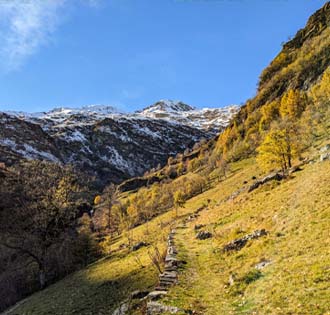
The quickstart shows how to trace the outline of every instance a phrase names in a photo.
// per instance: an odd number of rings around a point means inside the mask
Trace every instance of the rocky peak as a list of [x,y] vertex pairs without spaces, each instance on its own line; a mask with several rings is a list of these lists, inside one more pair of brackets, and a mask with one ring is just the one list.
[[146,114],[151,113],[164,112],[162,113],[180,112],[184,112],[194,110],[195,108],[180,101],[164,100],[160,100],[154,104],[149,106],[145,108],[141,111],[138,111],[138,113]]

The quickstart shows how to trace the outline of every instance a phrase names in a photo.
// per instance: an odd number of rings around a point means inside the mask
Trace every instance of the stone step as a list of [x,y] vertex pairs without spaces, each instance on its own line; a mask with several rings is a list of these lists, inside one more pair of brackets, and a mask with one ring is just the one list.
[[173,285],[171,284],[177,283],[177,279],[160,279],[159,282],[160,285]]
[[160,277],[165,277],[176,278],[178,275],[178,273],[174,271],[175,272],[163,272],[161,275],[160,273]]
[[164,270],[164,272],[177,272],[178,268],[176,267],[165,267]]
[[166,291],[167,293],[167,287],[162,286],[158,285],[155,289],[155,291]]
[[153,291],[149,293],[147,297],[151,300],[156,300],[162,297],[167,294],[167,291],[165,290],[156,290],[158,291]]

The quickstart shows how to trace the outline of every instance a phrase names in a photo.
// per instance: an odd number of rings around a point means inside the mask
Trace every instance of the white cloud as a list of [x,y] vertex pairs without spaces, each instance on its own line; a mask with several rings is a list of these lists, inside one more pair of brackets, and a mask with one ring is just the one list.
[[[40,47],[48,43],[52,35],[62,21],[65,12],[64,7],[75,2],[75,0],[0,0],[0,56],[1,68],[7,71],[17,70],[29,57],[38,52]],[[81,3],[86,4],[91,7],[99,7],[101,0],[81,0],[76,3]]]

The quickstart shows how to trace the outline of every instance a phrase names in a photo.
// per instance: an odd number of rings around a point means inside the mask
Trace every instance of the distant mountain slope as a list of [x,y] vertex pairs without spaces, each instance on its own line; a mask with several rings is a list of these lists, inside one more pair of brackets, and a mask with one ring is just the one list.
[[[212,110],[221,113],[217,119],[214,115],[208,116],[206,112],[195,110],[191,107],[180,102],[161,101],[143,111],[129,114],[120,113],[111,106],[89,106],[78,109],[62,108],[57,108],[49,112],[32,114],[19,112],[0,113],[0,149],[1,153],[0,162],[11,164],[22,158],[33,159],[43,159],[66,164],[71,163],[95,176],[102,182],[119,182],[130,177],[142,175],[146,171],[158,165],[164,165],[169,157],[190,148],[197,142],[204,138],[209,139],[222,130],[239,107],[232,106],[228,108]],[[151,114],[161,111],[166,118]]]

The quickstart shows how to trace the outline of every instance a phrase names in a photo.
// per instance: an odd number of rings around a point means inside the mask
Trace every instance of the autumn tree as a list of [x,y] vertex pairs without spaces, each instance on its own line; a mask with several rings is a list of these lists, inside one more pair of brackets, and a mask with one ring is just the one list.
[[63,167],[57,164],[37,161],[25,163],[13,171],[15,175],[5,179],[0,188],[0,244],[5,247],[18,253],[23,256],[38,269],[40,288],[45,288],[49,269],[50,253],[62,249],[67,240],[74,237],[79,217],[85,212],[89,212],[88,201],[90,197],[87,192],[88,190],[84,183],[85,179],[81,176],[77,176],[73,169],[69,167]]
[[103,191],[103,196],[102,194],[103,200],[103,205],[106,218],[106,228],[111,231],[112,225],[112,217],[113,217],[112,213],[112,209],[114,205],[117,201],[117,193],[116,188],[114,184],[109,184]]
[[322,129],[319,131],[329,134],[330,108],[330,67],[324,73],[319,83],[313,86],[310,92],[310,96],[312,101],[312,105],[309,110],[310,110],[310,114],[312,119],[312,123],[314,124],[313,129]]
[[174,205],[176,213],[176,217],[178,217],[178,211],[179,207],[183,207],[185,203],[184,193],[180,190],[177,190],[174,194],[173,199],[174,197]]
[[301,92],[297,90],[290,89],[287,93],[285,93],[281,100],[280,107],[280,113],[282,118],[287,117],[291,118],[292,119],[298,117],[300,117],[306,106],[306,97],[303,92]]
[[279,114],[280,102],[276,100],[269,103],[268,103],[261,107],[261,118],[259,124],[259,131],[263,131],[268,129],[270,126],[271,122],[278,118]]
[[225,179],[229,170],[229,164],[225,156],[223,155],[217,160],[216,164],[217,168],[216,172],[218,179],[219,182],[223,176]]
[[277,128],[272,129],[266,136],[263,142],[257,149],[258,154],[257,159],[258,164],[265,170],[270,170],[279,167],[282,171],[283,175],[290,168],[292,167],[292,163],[293,159],[299,155],[301,151],[301,143],[299,143],[299,133],[297,129],[294,125],[287,123],[283,123]]

